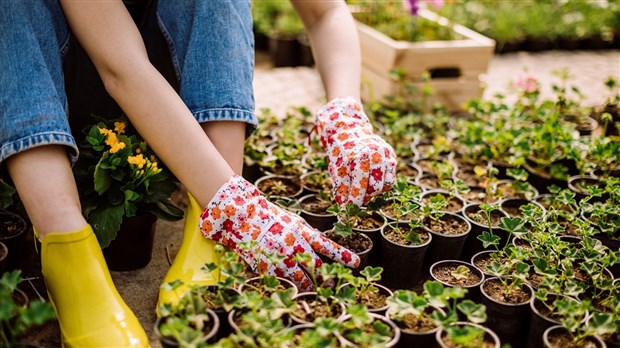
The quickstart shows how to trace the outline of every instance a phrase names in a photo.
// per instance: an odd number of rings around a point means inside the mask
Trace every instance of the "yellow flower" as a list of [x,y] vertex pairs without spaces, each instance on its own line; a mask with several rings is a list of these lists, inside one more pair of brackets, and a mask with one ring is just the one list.
[[111,153],[115,153],[122,149],[126,147],[126,144],[123,142],[118,142],[112,145],[111,144],[111,149],[108,151]]
[[128,163],[131,164],[138,166],[139,170],[140,168],[141,170],[146,163],[146,159],[145,159],[142,154],[139,154],[135,156],[129,156],[127,159]]
[[111,133],[112,131],[106,128],[100,128],[98,127],[100,134],[106,134],[106,135]]
[[115,126],[114,130],[119,134],[123,134],[125,133],[126,123],[121,121],[122,122],[114,122],[114,126]]

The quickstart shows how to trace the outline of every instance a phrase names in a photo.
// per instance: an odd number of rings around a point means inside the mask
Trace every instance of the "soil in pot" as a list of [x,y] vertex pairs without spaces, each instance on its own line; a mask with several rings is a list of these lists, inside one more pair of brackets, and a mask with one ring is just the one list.
[[317,171],[313,171],[303,174],[300,178],[302,187],[309,192],[313,193],[317,193],[323,191],[329,192],[332,187],[332,181],[328,174],[323,172]]
[[562,317],[552,312],[549,308],[553,306],[553,302],[559,297],[568,299],[568,296],[551,294],[546,299],[545,304],[539,299],[535,298],[530,301],[531,314],[527,345],[528,348],[544,348],[543,337],[544,332],[550,327],[561,324]]
[[360,263],[355,271],[358,271],[362,269],[366,266],[368,255],[373,247],[373,243],[371,239],[366,235],[361,233],[355,232],[349,237],[347,238],[337,235],[333,230],[329,230],[325,232],[325,236],[340,245],[350,250],[356,254],[360,257]]
[[5,244],[8,249],[8,254],[6,260],[6,270],[12,270],[20,267],[23,256],[23,246],[28,226],[26,220],[19,215],[11,212],[3,211],[0,214],[0,241]]
[[[463,325],[472,326],[484,330],[484,335],[481,342],[480,342],[475,345],[477,348],[500,348],[500,340],[494,332],[487,328],[480,325],[467,322],[457,322],[452,325],[465,326]],[[452,341],[451,341],[446,332],[445,329],[442,328],[437,331],[436,336],[436,341],[440,348],[462,348],[463,346]]]
[[475,174],[474,170],[463,169],[459,169],[455,176],[458,179],[462,180],[467,186],[474,187],[484,187],[484,182],[486,179],[486,177],[481,177]]
[[[396,213],[394,208],[392,205],[392,201],[388,201],[381,207],[380,212],[381,214],[391,221],[395,221],[398,214]],[[415,218],[416,217],[412,214],[407,214],[403,216],[401,216],[401,220],[408,221]]]
[[509,180],[501,180],[496,183],[496,194],[504,198],[512,198],[531,199],[538,195],[538,191],[532,186],[526,183],[526,187],[522,189],[517,189],[516,182]]
[[[216,339],[216,335],[219,329],[219,320],[216,314],[212,310],[207,310],[209,320],[204,324],[206,324],[203,329],[204,335],[204,342],[214,343],[212,342]],[[160,328],[166,321],[170,317],[159,317],[156,321],[154,327],[155,332],[161,344],[165,348],[175,348],[181,346],[173,337],[165,336],[161,333]]]
[[425,269],[436,262],[443,260],[451,259],[456,260],[460,258],[463,247],[471,228],[471,224],[461,216],[453,213],[444,213],[440,218],[436,219],[426,218],[424,221],[424,228],[433,235],[433,242],[429,246],[425,260]]
[[533,295],[533,291],[529,286],[525,285],[510,290],[497,278],[489,278],[481,285],[482,293],[482,303],[486,306],[488,318],[486,325],[494,331],[504,343],[509,343],[514,347],[524,347],[526,342],[526,337],[529,327],[530,312],[529,303]]
[[430,273],[432,278],[447,286],[454,287],[456,286],[464,288],[468,290],[466,298],[478,303],[480,300],[480,292],[479,285],[484,281],[484,275],[481,270],[471,264],[456,260],[444,260],[433,264],[430,268]]
[[[383,226],[386,222],[384,216],[383,216],[377,212],[372,212],[369,216],[358,219],[354,219],[353,224],[353,231],[358,232],[367,236],[372,240],[373,245],[369,253],[366,261],[366,265],[377,266],[379,265],[381,256],[380,253],[381,238],[380,231]],[[358,269],[362,269],[359,266]]]
[[421,198],[422,203],[427,204],[431,203],[431,197],[438,195],[443,196],[446,202],[447,202],[447,206],[446,206],[440,210],[451,212],[457,212],[461,211],[464,206],[463,200],[459,198],[452,195],[446,191],[440,190],[432,190],[424,193]]
[[436,175],[432,174],[423,174],[422,176],[417,179],[417,181],[418,185],[419,185],[426,190],[432,190],[441,188],[440,183],[439,185],[440,180]]
[[409,232],[409,225],[405,223],[392,223],[384,226],[381,231],[382,236],[381,249],[382,258],[381,263],[384,269],[382,283],[390,288],[409,289],[413,287],[419,280],[427,249],[432,239],[431,234],[420,228],[414,230],[418,235],[420,240],[418,244],[413,243],[404,237],[398,230]]
[[330,318],[337,319],[343,316],[345,312],[345,308],[343,304],[332,298],[327,299],[321,298],[316,296],[316,293],[301,293],[294,298],[298,302],[298,306],[291,314],[291,319],[298,324],[310,323],[314,322],[317,318]]
[[390,318],[401,330],[400,338],[396,346],[400,348],[423,347],[434,347],[436,344],[435,335],[439,328],[435,322],[430,319],[429,315],[424,315],[418,316],[411,314],[407,314],[400,320],[395,320]]
[[300,181],[297,179],[281,176],[266,176],[257,180],[255,184],[261,193],[266,196],[274,196],[287,197],[292,198],[298,196],[302,191],[302,187]]
[[[350,314],[342,318],[343,325],[342,336],[346,342],[345,346],[351,346],[351,345],[362,348],[381,347],[385,347],[387,348],[394,347],[399,340],[400,336],[400,329],[389,319],[381,315],[374,313],[369,313],[373,320],[373,321],[362,326],[357,325],[353,328],[348,327],[347,322],[351,318]],[[360,340],[360,336],[362,337],[368,335],[380,335],[381,339],[380,343],[370,345],[367,343]],[[381,322],[390,328],[390,334],[384,335],[382,331],[377,330],[375,324],[377,322]]]
[[329,200],[319,199],[317,195],[311,193],[310,195],[304,196],[299,199],[299,203],[302,209],[299,215],[307,221],[311,226],[323,232],[333,228],[333,224],[337,221],[337,215],[327,212],[327,209],[331,207],[334,203]]
[[572,337],[568,331],[559,325],[548,328],[543,335],[543,340],[545,348],[602,348],[606,346],[601,339],[595,336],[586,338],[581,342],[574,342]]
[[488,194],[484,188],[476,186],[468,186],[470,190],[467,192],[462,194],[462,197],[465,199],[466,203],[473,204],[485,203],[490,204],[500,201],[498,197]]
[[416,165],[417,164],[412,163],[409,161],[399,161],[398,165],[397,166],[397,175],[402,176],[408,177],[411,181],[415,181],[421,174],[423,170]]
[[480,208],[480,204],[472,204],[464,207],[464,216],[471,224],[471,231],[468,235],[462,252],[461,259],[467,261],[475,254],[485,249],[478,238],[483,232],[491,230],[496,235],[500,237],[500,246],[506,245],[508,241],[508,233],[498,228],[502,217],[506,217],[507,214],[498,209],[490,212],[491,228],[489,226],[486,215]]
[[279,277],[275,278],[280,282],[275,288],[271,289],[267,289],[263,282],[261,277],[254,277],[247,279],[244,283],[239,286],[238,290],[239,292],[252,291],[256,291],[260,293],[265,297],[269,297],[275,292],[290,289],[290,288],[295,289],[295,294],[297,294],[297,288],[293,282],[285,278]]
[[[356,293],[356,298],[359,303],[364,304],[368,308],[369,312],[371,312],[383,315],[387,308],[387,298],[392,295],[392,291],[385,287],[377,283],[372,282],[374,283],[370,283],[368,290],[360,293]],[[351,286],[348,284],[344,284],[341,288],[346,288]]]

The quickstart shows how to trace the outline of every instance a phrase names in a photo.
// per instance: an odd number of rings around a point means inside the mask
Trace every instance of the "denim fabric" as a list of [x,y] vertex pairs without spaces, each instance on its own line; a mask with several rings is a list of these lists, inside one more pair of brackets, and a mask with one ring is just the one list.
[[[9,156],[32,147],[48,144],[60,144],[68,146],[73,161],[77,157],[77,148],[67,120],[67,101],[62,66],[63,55],[68,49],[70,32],[57,0],[1,0],[0,5],[0,37],[2,44],[0,61],[0,163]],[[247,122],[249,132],[256,128],[257,122],[254,112],[254,102],[252,86],[254,57],[250,0],[184,0],[180,1],[162,1],[156,4],[156,11],[149,11],[148,15],[155,15],[161,31],[169,47],[178,83],[179,94],[198,121],[229,120]],[[89,86],[76,86],[83,89]]]
[[0,163],[9,156],[33,147],[48,144],[56,144],[67,145],[74,161],[77,155],[77,148],[69,126],[66,114],[67,107],[61,63],[61,56],[67,46],[69,30],[57,0],[35,1],[7,0],[0,2],[0,41],[2,46],[0,57]]
[[214,120],[238,120],[247,122],[254,126],[258,124],[253,112],[254,104],[252,84],[254,63],[254,42],[252,30],[251,5],[250,0],[198,0],[191,1],[168,1],[159,1],[157,9],[158,23],[170,47],[174,67],[180,83],[180,96],[199,122]]

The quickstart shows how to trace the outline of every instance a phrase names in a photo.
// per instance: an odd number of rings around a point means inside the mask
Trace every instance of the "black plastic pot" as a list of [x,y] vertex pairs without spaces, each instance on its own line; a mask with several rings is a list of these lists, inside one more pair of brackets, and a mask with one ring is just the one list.
[[466,204],[464,200],[460,197],[450,194],[447,190],[441,189],[434,189],[426,191],[422,194],[420,200],[424,203],[424,198],[429,198],[436,195],[441,195],[449,201],[454,201],[456,206],[460,208],[447,206],[441,210],[446,211],[453,213],[460,213]]
[[[527,340],[527,348],[544,348],[543,337],[544,332],[551,327],[562,323],[558,320],[546,317],[538,310],[537,306],[542,306],[541,301],[534,297],[530,302],[531,315],[529,332]],[[550,294],[548,298],[548,302],[552,303],[559,297],[567,297],[563,295]]]
[[425,269],[426,269],[436,262],[443,260],[457,260],[460,258],[464,245],[472,227],[470,222],[461,216],[454,213],[446,212],[440,219],[444,221],[451,219],[457,220],[461,223],[466,224],[467,227],[465,232],[455,235],[449,235],[434,231],[427,227],[427,221],[424,222],[424,229],[433,236],[433,241],[429,246],[425,258]]
[[301,175],[300,178],[301,185],[304,193],[304,195],[310,194],[314,194],[327,190],[331,190],[332,184],[330,180],[328,183],[328,187],[321,187],[323,188],[315,187],[313,186],[308,184],[308,178],[314,175],[320,175],[321,173],[320,171],[316,170],[312,170]]
[[[380,321],[386,324],[390,327],[393,334],[392,339],[386,343],[381,345],[381,347],[390,348],[396,346],[399,341],[400,337],[400,330],[398,326],[394,324],[391,320],[384,316],[376,313],[368,313],[373,318],[373,322],[376,321]],[[350,341],[346,338],[346,332],[342,332],[341,334],[344,340],[344,346],[348,347],[352,347],[359,346],[354,343]],[[339,321],[343,322],[352,317],[348,314]]]
[[[495,333],[490,329],[486,327],[476,324],[468,322],[456,322],[451,325],[464,325],[476,327],[485,330],[485,341],[490,341],[494,342],[494,348],[500,348],[501,343],[499,338],[496,333]],[[452,347],[447,345],[443,342],[442,337],[446,334],[442,326],[436,333],[435,337],[436,343],[439,347],[443,348],[447,348]]]
[[[607,247],[611,250],[620,250],[620,240],[607,237],[601,234],[597,234],[593,237],[601,241],[601,243]],[[613,274],[614,278],[619,279],[620,279],[620,264],[618,264],[608,267],[609,271]]]
[[4,243],[0,242],[0,275],[4,273],[6,270],[6,263],[8,256],[8,248]]
[[[571,334],[561,325],[556,325],[546,329],[543,335],[543,344],[545,348],[562,348],[562,346],[557,344],[553,344],[553,336],[558,335],[565,335],[571,339]],[[584,348],[588,343],[587,347],[591,347],[604,348],[608,347],[599,336],[591,336],[586,338],[584,344]],[[593,344],[594,346],[590,345]]]
[[484,274],[485,278],[491,278],[495,276],[493,275],[492,275],[482,268],[477,265],[477,260],[486,258],[492,256],[490,255],[496,252],[495,250],[484,250],[479,252],[472,256],[470,260],[467,260],[475,267],[476,267],[481,270],[482,273]]
[[[296,295],[293,299],[299,303],[300,302],[306,301],[310,300],[311,301],[315,300],[324,301],[323,299],[319,299],[316,292],[303,292]],[[332,319],[338,320],[342,320],[346,314],[346,308],[344,304],[331,296],[328,301],[332,301],[331,305],[339,307],[337,311],[340,314],[337,316]],[[307,324],[308,322],[300,318],[293,314],[291,314],[290,317],[294,325],[301,324]]]
[[[378,283],[372,282],[371,281],[371,285],[378,289],[378,292],[381,293],[387,297],[389,297],[393,295],[392,291],[386,287]],[[377,308],[372,308],[366,304],[366,308],[367,307],[369,312],[381,315],[385,315],[388,308],[387,302],[384,306]],[[351,286],[350,283],[345,283],[338,289],[341,289],[346,288]],[[357,300],[360,301],[360,299]]]
[[19,214],[7,211],[0,211],[0,242],[4,243],[8,250],[5,267],[7,271],[20,268],[24,253],[23,252],[24,243],[28,229],[28,225],[25,219],[21,216]]
[[499,282],[499,278],[489,278],[480,285],[482,303],[486,306],[488,319],[485,324],[498,335],[503,343],[508,343],[515,347],[524,347],[526,342],[527,335],[529,327],[530,313],[530,308],[529,304],[534,294],[532,289],[525,283],[520,289],[529,292],[530,296],[526,302],[514,304],[500,302],[492,298],[485,290],[485,286],[495,282]]
[[[359,275],[359,271],[366,267],[370,253],[374,247],[374,244],[369,236],[357,232],[353,232],[353,235],[349,238],[361,238],[367,240],[370,245],[370,247],[364,250],[353,250],[344,243],[339,240],[331,234],[333,230],[329,230],[324,233],[328,239],[329,238],[339,244],[346,247],[353,252],[360,258],[360,262],[357,268],[352,271],[357,276]],[[334,262],[324,255],[319,253],[319,256],[323,262]]]
[[298,65],[303,66],[313,66],[315,62],[314,59],[312,50],[309,39],[306,34],[297,36],[297,40],[299,44],[299,58]]
[[[508,216],[513,217],[522,217],[521,210],[520,212],[520,207],[525,205],[530,204],[534,205],[541,209],[543,219],[546,213],[546,209],[539,203],[533,200],[529,200],[520,198],[509,198],[502,200],[499,204],[501,210],[505,212]],[[513,210],[518,210],[518,212],[513,212]]]
[[[303,189],[300,181],[298,178],[294,177],[279,175],[265,175],[256,180],[254,184],[265,197],[274,196],[293,198],[297,197],[302,194]],[[266,190],[261,190],[260,185],[267,181],[267,182],[272,181],[275,183],[279,182],[289,188],[290,188],[291,192],[280,192],[276,193]]]
[[405,329],[397,325],[400,330],[400,338],[394,347],[401,348],[407,348],[418,347],[431,348],[436,347],[437,343],[435,338],[436,334],[439,329],[439,326],[434,329],[430,331],[422,332],[417,332]]
[[271,60],[274,67],[291,67],[298,66],[299,64],[300,45],[296,37],[277,37],[269,37],[268,43]]
[[[226,337],[231,334],[232,330],[229,322],[228,321],[228,316],[230,312],[225,310],[222,306],[219,308],[210,308],[217,316],[219,321],[219,328],[216,335],[215,340],[218,340],[222,338]],[[226,289],[227,296],[233,297],[239,295],[239,290],[235,289]],[[216,290],[214,285],[206,286],[206,291],[210,291],[212,288],[214,292],[218,290]]]
[[528,181],[531,185],[537,189],[539,193],[548,193],[548,187],[554,185],[555,185],[561,188],[567,188],[567,181],[551,177],[548,173],[545,173],[538,170],[533,166],[527,163],[523,164],[523,168],[527,170],[529,174]]
[[[480,302],[480,285],[484,282],[485,278],[484,274],[481,270],[470,263],[461,261],[454,259],[456,260],[447,260],[439,261],[435,263],[430,266],[430,274],[433,280],[437,281],[448,287],[453,287],[458,286],[462,288],[467,290],[466,298],[478,303]],[[468,267],[471,272],[476,274],[481,278],[477,283],[470,285],[466,285],[452,284],[444,280],[440,279],[435,275],[435,271],[443,267],[451,267],[455,266],[457,267],[462,265]]]
[[383,226],[373,229],[360,229],[354,228],[353,231],[363,234],[367,236],[372,240],[373,246],[368,255],[366,260],[366,264],[374,267],[380,265],[381,255],[381,229],[386,223],[386,218],[382,215],[376,212],[372,212],[372,218],[378,221],[383,221]]
[[[167,317],[158,317],[154,325],[154,330],[159,341],[164,348],[173,348],[180,347],[180,345],[170,337],[166,337],[162,336],[159,327],[163,324]],[[213,321],[211,328],[205,335],[203,342],[213,343],[215,341],[216,335],[219,329],[220,323],[217,315],[211,310],[207,309],[207,313],[209,317],[209,320]]]
[[[571,176],[567,181],[568,189],[575,193],[575,199],[578,203],[584,198],[590,194],[585,188],[581,188],[579,184],[587,186],[600,186],[601,182],[596,178],[590,175],[586,175],[582,176],[576,175],[578,176]],[[603,201],[606,200],[606,197],[603,196],[599,197],[592,197],[591,202]]]
[[[466,239],[461,255],[460,259],[464,261],[470,260],[472,256],[481,251],[485,250],[482,243],[478,238],[484,231],[489,231],[489,227],[485,224],[485,225],[479,223],[468,216],[468,212],[475,212],[479,210],[480,204],[469,204],[463,208],[463,214],[465,218],[472,225],[471,230]],[[491,227],[492,233],[500,237],[500,246],[504,246],[508,240],[508,233],[495,226]],[[495,210],[490,214],[498,214],[504,217],[508,215],[500,210]]]
[[[390,224],[386,224],[381,231],[382,241],[381,245],[382,265],[384,269],[382,283],[390,288],[403,289],[408,289],[413,287],[419,281],[427,249],[432,240],[432,234],[428,235],[428,240],[420,245],[404,245],[398,244],[386,238],[385,233]],[[400,223],[408,228],[408,224]]]
[[140,269],[146,267],[151,260],[156,222],[157,218],[151,214],[143,214],[137,216],[124,219],[115,239],[106,248],[102,249],[105,259],[109,269],[115,271],[130,271]]
[[322,232],[326,231],[333,228],[334,223],[337,222],[337,215],[330,213],[321,214],[310,212],[304,209],[303,208],[303,203],[311,200],[316,199],[314,194],[310,194],[302,197],[299,200],[299,202],[302,207],[302,209],[299,215],[306,220],[307,223],[311,226]]

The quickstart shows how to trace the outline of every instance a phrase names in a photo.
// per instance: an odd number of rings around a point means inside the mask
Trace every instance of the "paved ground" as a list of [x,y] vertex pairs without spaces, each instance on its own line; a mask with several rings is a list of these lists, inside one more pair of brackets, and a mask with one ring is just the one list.
[[[483,96],[489,97],[498,92],[505,91],[509,82],[525,69],[531,74],[541,80],[544,86],[543,95],[549,95],[550,81],[556,81],[550,72],[567,66],[574,77],[571,81],[586,95],[585,102],[590,105],[598,104],[607,94],[603,82],[609,75],[620,79],[620,51],[603,51],[599,52],[550,52],[533,54],[525,53],[516,53],[494,57],[486,77],[487,88]],[[157,224],[153,254],[150,264],[144,269],[128,272],[113,272],[113,277],[121,295],[135,312],[148,333],[153,347],[160,347],[152,330],[155,319],[154,312],[157,298],[158,288],[169,266],[169,258],[173,258],[179,246],[183,225],[182,221],[172,223],[160,220]],[[267,106],[280,115],[289,107],[304,105],[314,109],[320,106],[323,96],[319,77],[313,68],[289,68],[271,69],[263,56],[259,54],[255,79],[255,86],[257,110]],[[30,336],[45,347],[59,347],[59,333],[56,325],[52,323],[40,329]],[[182,203],[184,199],[177,198]]]

